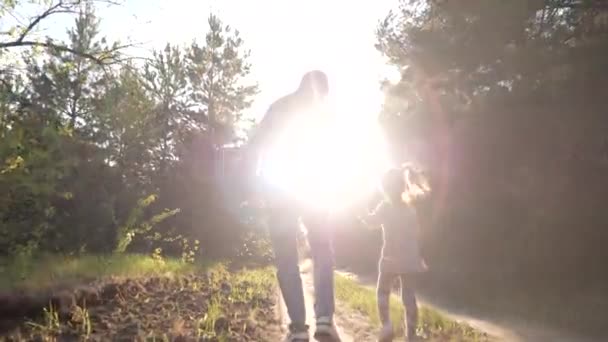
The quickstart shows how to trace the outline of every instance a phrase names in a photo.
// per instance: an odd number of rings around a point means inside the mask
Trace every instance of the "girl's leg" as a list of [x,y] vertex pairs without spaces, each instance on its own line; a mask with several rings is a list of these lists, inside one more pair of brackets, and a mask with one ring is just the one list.
[[394,278],[394,275],[386,272],[379,272],[377,287],[377,303],[380,321],[384,327],[390,325],[390,306],[389,308],[391,289]]
[[414,338],[416,335],[416,329],[418,322],[418,311],[417,302],[415,294],[415,287],[413,283],[413,277],[406,275],[400,275],[401,287],[401,295],[403,304],[405,308],[406,318],[406,331],[408,339]]

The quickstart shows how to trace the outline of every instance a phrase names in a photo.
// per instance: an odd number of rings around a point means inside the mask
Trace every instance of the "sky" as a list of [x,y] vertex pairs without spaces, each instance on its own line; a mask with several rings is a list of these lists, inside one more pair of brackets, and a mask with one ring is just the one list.
[[[391,70],[374,47],[376,26],[379,20],[383,19],[391,8],[397,5],[398,0],[352,1],[344,0],[255,0],[125,0],[121,6],[98,7],[98,13],[102,20],[102,34],[109,38],[125,41],[127,36],[140,47],[133,50],[133,54],[148,55],[153,48],[162,48],[168,42],[175,44],[187,44],[194,39],[203,40],[207,29],[207,18],[210,13],[215,13],[226,23],[239,30],[247,48],[251,50],[252,79],[258,82],[261,92],[249,114],[259,118],[271,102],[297,88],[302,73],[316,67],[328,72],[334,96],[342,111],[371,115],[376,113],[382,98],[379,89],[379,80],[390,75]],[[73,24],[73,18],[59,16],[45,23],[44,33],[55,37],[63,35],[64,30]]]

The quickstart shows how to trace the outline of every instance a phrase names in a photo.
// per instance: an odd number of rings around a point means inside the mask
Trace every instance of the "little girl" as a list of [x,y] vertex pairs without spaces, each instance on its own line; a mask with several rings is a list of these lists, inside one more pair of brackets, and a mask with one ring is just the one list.
[[379,342],[392,341],[394,333],[389,314],[389,301],[392,285],[397,277],[401,283],[401,295],[406,314],[406,334],[408,341],[415,340],[418,315],[417,303],[412,282],[418,274],[428,269],[420,254],[420,249],[418,241],[418,227],[416,213],[413,204],[416,196],[423,194],[430,189],[421,182],[421,176],[408,166],[401,168],[397,168],[387,171],[382,178],[381,189],[384,195],[384,199],[372,214],[367,217],[366,223],[376,226],[381,225],[383,233],[383,244],[381,256],[379,263],[379,273],[377,287],[377,301],[379,316],[382,324],[382,328],[379,335]]

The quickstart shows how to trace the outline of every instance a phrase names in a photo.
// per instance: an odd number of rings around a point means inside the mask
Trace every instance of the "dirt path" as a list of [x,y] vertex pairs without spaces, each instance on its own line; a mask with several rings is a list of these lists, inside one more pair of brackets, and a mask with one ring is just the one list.
[[[375,335],[369,324],[368,320],[360,314],[346,309],[340,303],[336,303],[336,311],[334,319],[341,337],[342,342],[365,341],[375,341]],[[314,324],[315,320],[313,306],[314,308],[314,289],[312,275],[312,269],[310,263],[306,262],[301,265],[301,273],[305,294],[306,311],[308,324],[311,325],[311,334],[314,333]],[[284,306],[283,299],[279,300],[282,324],[285,332],[289,321],[285,305]]]
[[427,298],[422,297],[422,304],[432,308],[459,322],[464,322],[474,328],[485,332],[497,338],[502,341],[517,342],[536,342],[540,341],[563,342],[600,342],[593,340],[578,336],[574,336],[567,332],[535,326],[528,324],[504,321],[500,322],[494,322],[469,315],[457,313],[448,309],[444,306],[437,305]]
[[[516,342],[539,342],[543,341],[560,342],[601,342],[596,340],[578,336],[574,336],[567,332],[550,329],[530,324],[526,324],[518,322],[506,321],[497,322],[459,312],[451,308],[444,303],[440,303],[424,296],[420,296],[422,305],[429,307],[456,321],[465,323],[478,330],[485,332],[489,335],[501,341]],[[357,279],[363,285],[373,287],[375,283],[375,276],[358,276],[351,273],[341,272]]]

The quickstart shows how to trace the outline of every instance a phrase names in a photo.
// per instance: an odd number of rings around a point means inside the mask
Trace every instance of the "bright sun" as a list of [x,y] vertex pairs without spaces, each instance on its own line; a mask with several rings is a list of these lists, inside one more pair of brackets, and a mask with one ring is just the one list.
[[265,163],[264,174],[269,182],[289,192],[300,201],[319,207],[339,210],[358,198],[367,194],[374,188],[381,173],[389,164],[387,150],[381,130],[376,120],[381,96],[367,96],[367,100],[363,101],[361,96],[357,96],[355,91],[350,91],[348,97],[336,94],[329,100],[337,112],[330,124],[325,123],[303,128],[303,122],[294,122],[292,127],[286,129],[284,134],[288,137],[282,146],[277,146],[270,152],[270,157]]

